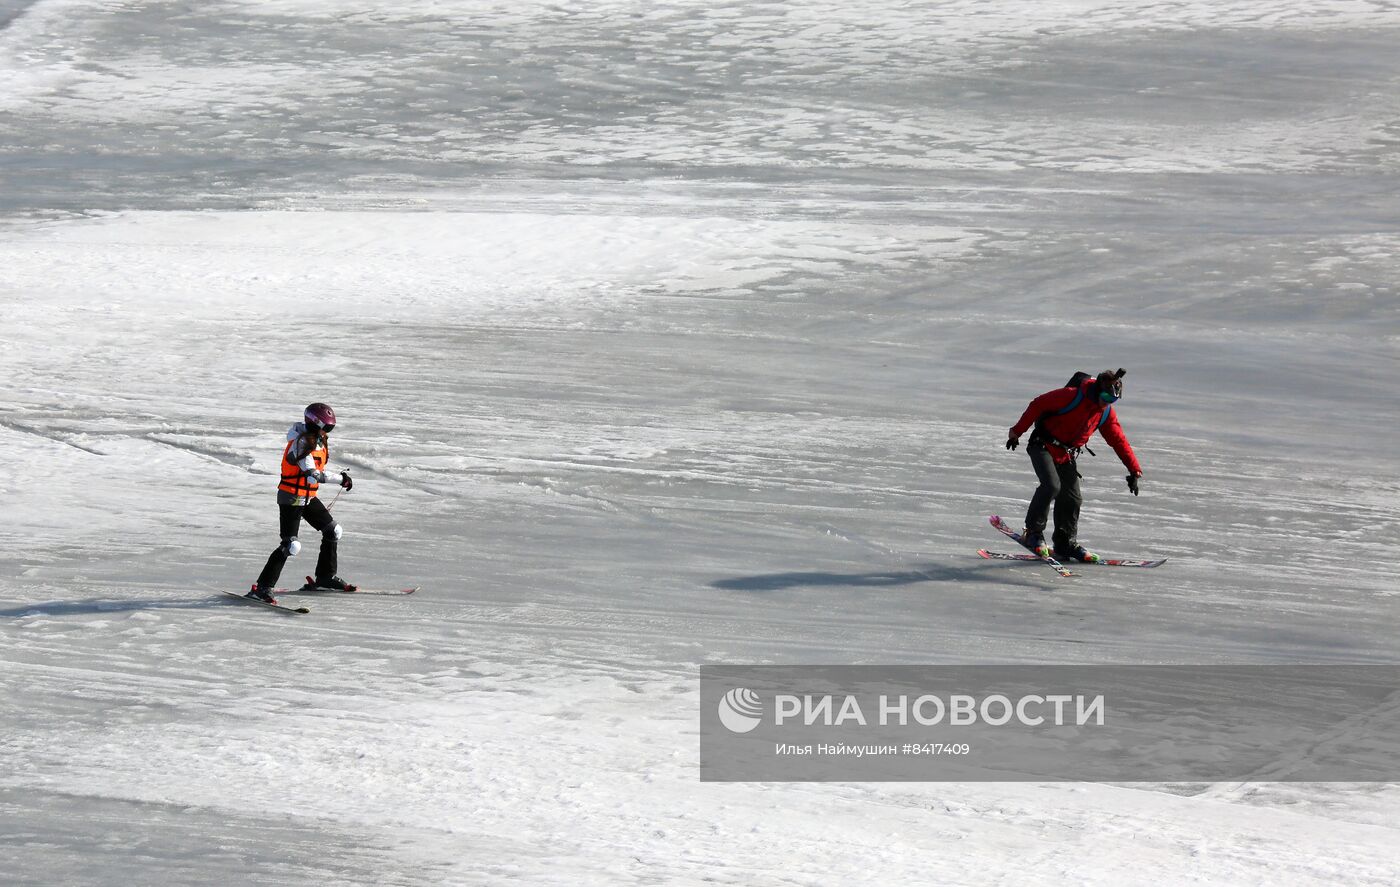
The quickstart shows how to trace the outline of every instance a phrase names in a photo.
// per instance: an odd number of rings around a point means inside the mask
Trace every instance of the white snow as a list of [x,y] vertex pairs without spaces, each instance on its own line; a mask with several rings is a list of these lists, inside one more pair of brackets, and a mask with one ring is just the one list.
[[[1395,884],[1399,794],[1392,784],[702,784],[698,782],[698,663],[1395,662],[1400,496],[1391,441],[1400,427],[1397,154],[1400,12],[1385,2],[727,3],[144,3],[44,0],[0,6],[0,319],[0,881],[41,884]],[[1085,463],[1084,541],[1111,553],[1170,556],[1167,567],[1058,580],[1040,567],[980,561],[991,512],[1019,519],[1033,483],[1024,457],[1001,444],[1026,402],[1073,371],[1128,367],[1121,417],[1147,471],[1136,499],[1106,446]],[[412,598],[316,598],[298,620],[222,602],[215,590],[246,588],[276,542],[275,475],[284,429],[312,399],[336,406],[332,461],[358,479],[338,503],[344,576],[371,585],[423,584]],[[283,584],[311,569],[319,540],[308,530]]]

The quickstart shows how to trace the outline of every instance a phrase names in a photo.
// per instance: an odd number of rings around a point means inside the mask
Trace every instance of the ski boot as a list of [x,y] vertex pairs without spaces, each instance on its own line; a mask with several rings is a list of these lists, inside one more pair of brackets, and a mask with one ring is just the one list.
[[305,585],[302,590],[307,591],[322,590],[333,591],[352,592],[356,590],[357,586],[347,583],[337,576],[318,578],[307,576]]
[[1096,563],[1101,560],[1100,556],[1087,550],[1080,544],[1076,542],[1055,547],[1053,556],[1061,562],[1070,561],[1089,563]]
[[272,596],[270,589],[262,587],[255,583],[252,585],[251,589],[245,596],[268,604],[277,605],[278,601]]
[[1042,557],[1051,557],[1051,547],[1047,545],[1042,531],[1034,531],[1027,528],[1022,530],[1020,537],[1021,544],[1036,554]]

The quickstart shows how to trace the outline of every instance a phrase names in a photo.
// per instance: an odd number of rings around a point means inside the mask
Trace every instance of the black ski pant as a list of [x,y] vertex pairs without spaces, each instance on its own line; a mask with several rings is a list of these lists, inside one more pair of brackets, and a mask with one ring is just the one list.
[[319,580],[335,576],[338,568],[338,541],[335,534],[336,524],[329,511],[319,498],[312,497],[305,506],[279,504],[281,544],[271,554],[257,580],[259,587],[269,588],[274,587],[290,554],[292,542],[296,540],[302,519],[322,533],[322,541],[315,571],[315,578]]
[[1077,529],[1082,503],[1082,498],[1076,462],[1072,457],[1067,463],[1057,464],[1042,443],[1032,442],[1027,445],[1027,451],[1039,482],[1029,506],[1026,518],[1026,530],[1044,533],[1053,501],[1054,507],[1054,529],[1051,543],[1058,548],[1065,548],[1077,544]]

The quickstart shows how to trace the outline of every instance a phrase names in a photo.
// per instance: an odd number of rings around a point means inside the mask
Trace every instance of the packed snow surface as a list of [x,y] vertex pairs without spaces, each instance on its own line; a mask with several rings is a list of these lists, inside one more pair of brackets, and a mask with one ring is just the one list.
[[[430,2],[0,2],[0,737],[0,882],[20,884],[1395,884],[1400,791],[1367,784],[711,784],[697,781],[699,663],[1393,663],[1400,652],[1400,483],[1394,474],[1400,371],[1400,8],[1389,2],[988,2]],[[1107,446],[1085,460],[1083,542],[1109,554],[1170,557],[1160,570],[1101,570],[1066,582],[1039,566],[981,561],[977,547],[1005,548],[985,516],[1020,520],[1034,480],[1025,456],[1001,445],[1028,401],[1073,373],[1127,367],[1119,414],[1147,472],[1135,499]],[[314,399],[335,405],[332,464],[357,478],[333,509],[344,528],[341,575],[372,587],[424,586],[412,597],[315,597],[295,620],[219,599],[217,590],[245,590],[278,540],[274,491],[284,431]],[[308,528],[282,584],[311,570],[319,540]]]

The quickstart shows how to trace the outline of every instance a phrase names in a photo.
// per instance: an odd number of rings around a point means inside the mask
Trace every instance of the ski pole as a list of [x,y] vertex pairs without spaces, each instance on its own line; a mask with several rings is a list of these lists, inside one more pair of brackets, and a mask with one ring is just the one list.
[[[332,509],[334,505],[346,488],[342,485],[331,501],[326,507],[328,512]],[[348,478],[349,473],[348,469],[346,470],[342,470],[342,475],[347,476]]]

